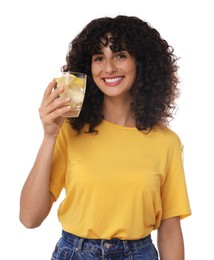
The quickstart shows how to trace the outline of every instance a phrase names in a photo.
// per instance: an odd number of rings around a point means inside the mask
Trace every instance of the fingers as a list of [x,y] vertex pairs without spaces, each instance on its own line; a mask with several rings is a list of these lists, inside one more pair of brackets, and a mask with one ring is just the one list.
[[51,81],[53,82],[50,82],[44,93],[44,98],[50,95],[53,89],[56,85],[56,81],[54,80]]
[[56,88],[56,82],[54,79],[48,86],[45,91],[44,94],[42,102],[43,103],[41,104],[46,103],[46,105],[47,105],[55,100],[64,90],[64,88]]
[[71,109],[71,106],[67,105],[71,98],[58,98],[59,96],[64,90],[63,88],[56,88],[56,82],[54,79],[48,86],[45,91],[44,93],[42,102],[39,109],[39,114],[43,125],[44,133],[47,136],[53,136],[54,138],[58,135],[60,127],[61,127],[64,120],[64,119],[63,115]]
[[70,106],[67,105],[70,100],[70,98],[58,98],[58,96],[65,90],[62,88],[55,88],[56,84],[56,82],[54,79],[48,86],[45,91],[41,105],[39,109],[40,116],[43,121],[48,115],[48,119],[51,121],[54,120],[58,117],[64,115],[62,114],[70,110]]
[[40,113],[40,117],[41,117],[44,124],[50,125],[57,122],[57,119],[58,121],[60,117],[62,119],[64,114],[69,111],[71,107],[69,106],[64,106],[62,107],[57,109],[49,113]]

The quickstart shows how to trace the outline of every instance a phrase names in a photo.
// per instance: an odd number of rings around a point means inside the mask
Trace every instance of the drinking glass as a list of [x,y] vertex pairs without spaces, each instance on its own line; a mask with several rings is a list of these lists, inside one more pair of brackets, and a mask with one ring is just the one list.
[[83,103],[86,89],[86,85],[87,75],[83,73],[79,72],[59,72],[55,77],[56,84],[56,88],[64,88],[64,91],[60,94],[59,98],[64,98],[69,97],[71,101],[67,104],[71,106],[71,109],[62,116],[70,118],[69,117],[73,118],[78,117],[82,108]]

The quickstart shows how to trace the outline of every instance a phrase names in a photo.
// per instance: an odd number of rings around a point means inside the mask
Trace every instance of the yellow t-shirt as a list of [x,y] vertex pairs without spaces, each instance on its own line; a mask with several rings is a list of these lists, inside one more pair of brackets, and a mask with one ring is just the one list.
[[84,238],[105,239],[117,238],[131,240],[143,238],[159,227],[161,220],[176,216],[183,218],[191,214],[184,174],[182,158],[182,146],[179,138],[173,131],[166,127],[157,127],[147,134],[139,131],[135,128],[124,127],[104,121],[95,128],[100,132],[96,134],[82,133],[78,136],[67,122],[62,127],[56,142],[50,181],[50,190],[57,200],[62,189],[66,189],[66,196],[58,210],[58,216],[64,230],[71,233]]

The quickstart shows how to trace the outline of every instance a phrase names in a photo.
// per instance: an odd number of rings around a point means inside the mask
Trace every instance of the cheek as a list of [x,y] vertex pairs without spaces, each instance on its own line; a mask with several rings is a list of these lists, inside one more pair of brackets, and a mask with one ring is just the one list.
[[99,78],[96,73],[96,72],[92,70],[91,72],[92,74],[92,78],[94,82],[98,87],[99,84]]
[[99,67],[95,65],[92,64],[91,67],[91,71],[93,78],[95,76],[96,77],[98,75],[99,71]]
[[136,64],[132,64],[129,68],[129,71],[128,72],[131,77],[131,80],[134,82],[136,78],[137,72]]
[[92,68],[91,71],[92,77],[94,81],[95,81],[98,76],[98,74],[96,70]]
[[91,69],[92,77],[96,85],[98,85],[100,80],[99,76],[100,70],[101,69],[97,66],[93,66],[92,64]]
[[98,88],[99,83],[97,78],[96,77],[92,77],[94,81],[94,82]]
[[122,64],[121,69],[125,71],[129,74],[136,75],[137,66],[135,60],[130,60],[126,63]]
[[137,67],[136,62],[133,62],[132,65],[132,72],[134,76],[134,78],[136,78],[137,72]]

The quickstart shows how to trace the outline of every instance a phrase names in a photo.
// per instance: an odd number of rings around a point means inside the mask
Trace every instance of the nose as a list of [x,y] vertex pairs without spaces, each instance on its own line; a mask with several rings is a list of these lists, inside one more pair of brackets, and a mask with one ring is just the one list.
[[116,69],[116,66],[114,62],[114,60],[110,59],[106,59],[105,66],[105,72],[109,74],[111,74],[116,71],[117,67]]

